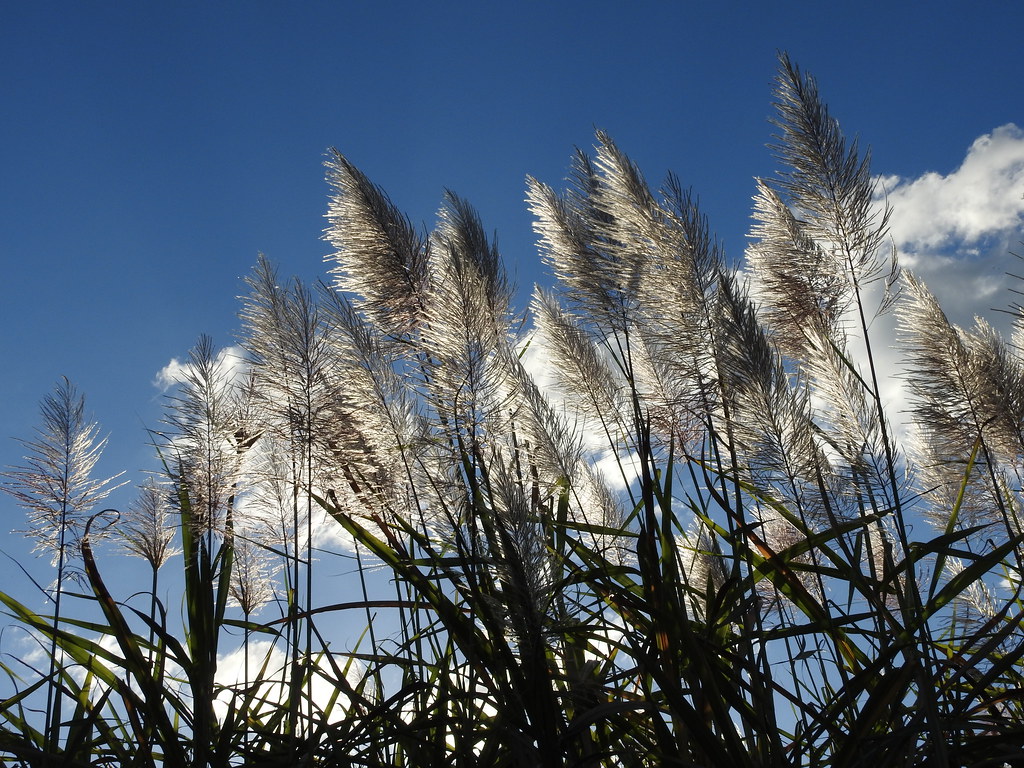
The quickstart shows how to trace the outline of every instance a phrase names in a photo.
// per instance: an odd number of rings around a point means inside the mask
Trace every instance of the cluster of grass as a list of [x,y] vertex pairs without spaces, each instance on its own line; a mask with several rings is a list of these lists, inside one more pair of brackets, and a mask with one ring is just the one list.
[[[242,311],[244,359],[234,362],[205,339],[194,349],[161,431],[153,433],[163,468],[125,513],[99,509],[112,485],[90,477],[101,442],[67,381],[43,402],[44,426],[4,485],[28,510],[40,549],[54,556],[53,614],[43,616],[1,593],[8,617],[37,641],[45,665],[6,660],[14,693],[1,703],[0,755],[11,765],[698,766],[1024,766],[1021,481],[1024,440],[1024,359],[989,327],[955,328],[920,282],[898,270],[867,163],[844,139],[810,78],[782,57],[776,89],[778,179],[757,182],[753,239],[742,276],[725,262],[695,203],[673,178],[653,193],[630,160],[603,134],[592,157],[578,152],[567,192],[529,181],[529,200],[543,254],[558,286],[535,294],[529,322],[515,312],[499,255],[470,206],[449,194],[433,233],[422,234],[344,156],[332,154],[328,239],[337,250],[331,285],[284,284],[262,259]],[[894,311],[913,405],[902,446],[884,408],[873,318]],[[149,564],[153,581],[144,608],[110,589],[96,552],[113,539]],[[164,605],[157,577],[181,555],[180,604]],[[357,564],[342,588],[317,573],[344,556]],[[217,672],[241,639],[244,662],[237,681]]]

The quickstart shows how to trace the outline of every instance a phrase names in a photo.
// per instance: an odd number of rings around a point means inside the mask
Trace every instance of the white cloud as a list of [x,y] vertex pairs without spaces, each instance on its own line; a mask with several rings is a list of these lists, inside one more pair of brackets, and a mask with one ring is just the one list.
[[154,386],[163,392],[184,380],[187,369],[186,365],[176,358],[172,358],[169,363],[157,372],[153,382]]
[[[244,352],[240,347],[230,346],[222,349],[217,353],[217,364],[225,374],[225,380],[236,381],[248,370],[248,365],[245,360]],[[157,372],[153,382],[154,386],[163,392],[184,381],[190,371],[191,365],[187,360],[183,362],[177,358],[172,358],[169,363]]]
[[975,140],[960,167],[948,175],[929,172],[915,179],[903,179],[892,176],[882,178],[881,182],[895,211],[891,228],[892,234],[900,248],[910,254],[943,250],[951,246],[962,248],[982,246],[995,235],[1019,229],[1024,221],[1024,131],[1012,124],[1007,124]]
[[932,171],[915,178],[880,176],[879,186],[893,210],[889,230],[899,251],[901,263],[923,280],[939,299],[953,323],[970,326],[975,315],[983,315],[1005,330],[1008,318],[993,317],[993,309],[1005,309],[1013,297],[1009,292],[1013,279],[1006,272],[1020,271],[1011,252],[1024,237],[1024,131],[1009,123],[975,139],[959,168],[945,176]]
[[[221,720],[226,716],[233,695],[249,685],[257,685],[257,715],[269,716],[286,701],[291,688],[284,682],[290,676],[284,672],[288,669],[289,660],[285,651],[266,640],[254,639],[218,657],[216,682],[223,687],[214,702],[214,709]],[[314,707],[329,722],[337,722],[344,718],[349,701],[347,696],[339,693],[339,686],[330,662],[326,656],[320,655],[314,661],[309,693]],[[361,665],[342,656],[335,656],[334,660],[351,685],[358,687],[363,670]],[[248,671],[246,667],[246,654],[248,658]],[[250,676],[246,682],[246,670]]]

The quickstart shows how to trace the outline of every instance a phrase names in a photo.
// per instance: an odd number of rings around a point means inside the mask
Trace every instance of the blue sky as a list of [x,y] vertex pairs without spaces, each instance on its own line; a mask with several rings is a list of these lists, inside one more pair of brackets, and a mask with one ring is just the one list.
[[[413,220],[430,226],[445,187],[474,202],[524,290],[545,281],[523,199],[526,174],[561,187],[574,146],[590,147],[595,127],[607,131],[656,184],[669,169],[695,190],[732,260],[742,258],[755,175],[772,174],[770,88],[779,49],[815,75],[843,128],[873,148],[873,171],[884,176],[907,213],[899,244],[934,283],[961,286],[950,294],[961,315],[1010,302],[1002,273],[1017,268],[1005,251],[1022,239],[1024,138],[1007,124],[1024,127],[1024,60],[1020,55],[1024,7],[1010,2],[844,3],[706,4],[675,2],[478,2],[6,3],[0,6],[0,253],[4,270],[0,360],[0,466],[20,463],[20,445],[9,437],[31,437],[40,399],[65,374],[87,395],[88,409],[111,439],[101,470],[137,481],[152,462],[144,429],[159,426],[162,395],[152,381],[171,358],[182,358],[203,332],[222,345],[234,343],[242,281],[263,251],[286,273],[312,280],[324,275],[325,150],[334,145],[384,189]],[[0,499],[0,530],[20,527],[24,516],[9,499]],[[963,288],[981,270],[992,292]],[[976,148],[971,174],[955,176],[971,146]],[[973,213],[975,225],[957,225],[952,210]],[[2,548],[17,554],[22,548],[13,539]]]

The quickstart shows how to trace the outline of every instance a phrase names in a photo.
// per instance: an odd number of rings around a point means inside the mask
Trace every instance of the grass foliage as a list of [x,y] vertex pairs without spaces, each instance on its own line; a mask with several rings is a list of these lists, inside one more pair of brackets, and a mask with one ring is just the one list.
[[[1024,364],[1019,349],[981,322],[968,331],[951,325],[924,284],[899,270],[865,156],[841,134],[811,79],[782,56],[775,95],[779,176],[757,181],[752,236],[743,274],[726,262],[694,200],[673,177],[655,191],[609,137],[599,133],[594,154],[576,153],[565,192],[530,179],[528,201],[554,289],[536,291],[528,316],[517,313],[498,251],[469,204],[450,193],[429,236],[415,229],[384,193],[336,151],[329,156],[331,282],[314,288],[284,280],[261,258],[242,309],[244,360],[200,340],[153,440],[162,466],[125,514],[94,508],[110,487],[89,475],[102,444],[67,381],[44,404],[44,428],[5,482],[59,569],[49,616],[4,593],[8,637],[32,638],[38,651],[4,656],[10,694],[1,704],[0,752],[8,765],[211,766],[995,766],[1024,764],[1021,479],[1024,456]],[[872,329],[884,314],[894,314],[912,406],[902,426],[887,420],[879,349],[893,342]],[[116,543],[148,564],[152,582],[142,601],[107,583],[102,562]],[[228,680],[226,659],[242,654],[239,674]]]

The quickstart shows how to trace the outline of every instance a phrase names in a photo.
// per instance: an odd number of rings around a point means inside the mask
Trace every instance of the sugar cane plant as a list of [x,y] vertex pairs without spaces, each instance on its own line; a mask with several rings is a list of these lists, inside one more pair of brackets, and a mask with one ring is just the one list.
[[[726,260],[695,200],[673,176],[656,191],[610,137],[598,132],[594,153],[576,152],[566,191],[529,178],[528,201],[552,287],[537,289],[527,312],[517,311],[498,249],[469,203],[448,192],[432,233],[421,232],[341,153],[329,153],[331,278],[314,289],[284,281],[262,256],[249,284],[238,360],[201,339],[155,436],[162,468],[125,516],[87,517],[106,486],[86,478],[97,448],[90,428],[80,469],[90,502],[60,510],[49,497],[59,464],[29,457],[28,470],[10,470],[5,488],[34,515],[61,515],[60,557],[81,558],[85,591],[65,617],[60,558],[52,616],[3,594],[7,615],[46,651],[48,670],[5,660],[10,692],[0,705],[2,757],[20,765],[625,766],[995,766],[1024,764],[1021,487],[1024,456],[1024,320],[1008,342],[981,320],[970,330],[953,326],[920,279],[901,272],[886,233],[891,212],[877,193],[866,155],[845,139],[810,77],[782,56],[775,89],[777,178],[756,180],[751,244],[741,265]],[[119,534],[152,568],[148,611],[108,588],[95,531]],[[894,316],[912,408],[899,429],[886,410],[877,317]],[[158,596],[156,571],[181,550],[180,603]],[[239,644],[245,667],[232,678],[221,667]],[[49,456],[49,441],[25,443],[34,457]],[[162,526],[169,510],[177,524],[173,543]]]

